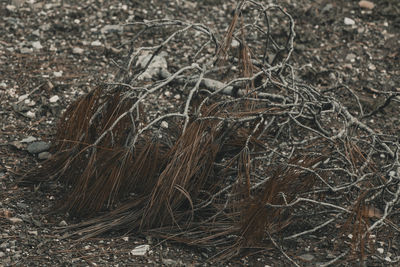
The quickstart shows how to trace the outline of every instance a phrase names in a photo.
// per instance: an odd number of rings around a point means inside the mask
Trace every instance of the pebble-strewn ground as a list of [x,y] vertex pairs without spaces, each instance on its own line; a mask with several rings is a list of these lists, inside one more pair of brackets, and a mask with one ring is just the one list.
[[[48,143],[54,133],[54,127],[63,110],[77,97],[91,90],[96,84],[112,80],[125,46],[136,33],[124,29],[120,24],[132,21],[140,21],[158,18],[175,18],[203,23],[215,29],[221,37],[230,20],[235,1],[206,0],[202,1],[177,0],[169,1],[156,0],[148,1],[107,1],[99,0],[77,1],[60,1],[11,0],[0,2],[0,224],[0,266],[172,266],[188,266],[207,265],[207,261],[213,254],[212,250],[199,250],[144,237],[136,237],[132,234],[116,238],[111,235],[79,242],[65,238],[58,232],[58,228],[73,223],[66,214],[46,215],[63,189],[57,184],[45,185],[44,189],[21,188],[15,185],[15,178],[23,169],[34,168],[43,160],[49,157]],[[286,7],[296,22],[296,42],[291,64],[297,68],[301,79],[320,88],[327,88],[343,81],[357,94],[366,112],[373,111],[384,98],[383,92],[400,92],[400,2],[393,0],[372,1],[376,5],[364,4],[360,7],[358,1],[298,0],[275,1]],[[309,266],[328,261],[341,253],[333,248],[323,247],[324,241],[316,239],[314,243],[306,243],[300,239],[293,244],[290,254],[300,265]],[[382,128],[382,132],[400,135],[400,99],[396,98],[383,112],[373,117]],[[234,259],[226,265],[275,266],[290,266],[280,251],[273,251],[265,254],[243,259]],[[389,266],[389,261],[397,257],[392,253],[400,244],[380,244],[376,245],[377,257],[371,260],[375,266]],[[142,257],[134,255],[139,245],[149,245],[150,252]],[[344,260],[338,264],[353,266],[357,261]],[[179,98],[178,91],[165,96],[175,100]],[[169,58],[169,62],[173,66],[174,58]]]

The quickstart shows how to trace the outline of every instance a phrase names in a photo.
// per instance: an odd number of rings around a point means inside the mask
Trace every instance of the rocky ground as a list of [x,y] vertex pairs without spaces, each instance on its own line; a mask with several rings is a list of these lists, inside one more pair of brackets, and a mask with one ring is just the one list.
[[[68,105],[79,96],[91,90],[96,84],[112,81],[125,47],[136,33],[125,29],[119,24],[158,18],[176,18],[202,23],[216,30],[220,39],[230,20],[236,1],[205,0],[201,1],[178,0],[170,1],[104,1],[100,0],[78,1],[34,1],[13,0],[0,2],[0,186],[0,266],[98,266],[150,266],[154,265],[177,266],[209,265],[208,261],[213,255],[213,250],[200,250],[132,234],[117,238],[112,235],[99,237],[80,242],[66,238],[60,230],[71,222],[67,214],[47,214],[59,196],[60,188],[56,185],[45,190],[38,188],[24,188],[16,185],[16,177],[25,170],[36,167],[49,156],[48,145],[54,132],[57,119]],[[358,98],[366,115],[382,105],[389,92],[400,92],[400,2],[393,0],[374,1],[374,6],[356,1],[300,0],[282,0],[277,2],[285,7],[295,21],[296,40],[291,63],[298,71],[300,78],[322,90],[343,82]],[[306,243],[299,239],[287,254],[302,266],[317,265],[335,258],[341,252],[329,247],[324,247],[324,240],[315,238],[315,243]],[[399,97],[370,118],[380,126],[383,132],[400,135]],[[291,265],[280,251],[272,250],[264,254],[240,259],[234,259],[223,265],[278,266]],[[371,257],[369,266],[396,266],[395,260],[400,258],[395,253],[400,244],[387,241],[391,244],[376,244],[376,257]],[[338,265],[355,265],[357,259],[341,259]],[[137,247],[143,245],[150,250],[141,257]],[[343,101],[349,101],[347,92],[337,92],[344,95]],[[171,98],[177,97],[178,92],[171,92]],[[174,58],[168,60],[173,64]]]

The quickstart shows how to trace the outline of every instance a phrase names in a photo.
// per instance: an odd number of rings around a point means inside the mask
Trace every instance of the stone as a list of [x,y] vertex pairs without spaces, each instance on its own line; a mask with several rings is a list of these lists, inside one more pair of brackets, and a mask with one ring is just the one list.
[[144,54],[140,56],[139,57],[136,66],[141,66],[139,67],[145,68],[151,58],[152,60],[146,70],[146,71],[141,74],[138,78],[138,80],[143,80],[150,79],[154,77],[159,75],[161,69],[167,69],[167,63],[166,59],[167,53],[163,51],[159,54],[153,57],[152,54]]
[[142,256],[146,255],[146,253],[150,250],[150,246],[148,245],[140,245],[134,248],[134,249],[130,251],[130,254],[134,256]]
[[91,43],[91,46],[100,46],[103,44],[98,40],[94,41]]
[[355,54],[351,53],[347,55],[346,58],[347,61],[354,62],[357,56]]
[[7,219],[9,220],[9,221],[14,224],[21,223],[23,222],[23,220],[19,218],[13,217]]
[[355,21],[353,19],[345,17],[344,20],[344,24],[347,25],[355,25]]
[[176,261],[172,259],[167,259],[163,258],[162,261],[163,264],[169,266],[179,266],[179,262]]
[[231,43],[232,48],[236,48],[239,47],[240,44],[237,40],[233,39]]
[[53,73],[54,77],[62,77],[63,71],[57,71],[59,72],[56,71],[54,72]]
[[321,11],[322,13],[326,13],[330,11],[331,9],[332,11],[333,5],[330,3],[329,3],[323,7]]
[[32,48],[22,47],[21,49],[20,47],[20,52],[23,54],[28,54],[33,52],[33,49]]
[[18,102],[21,102],[28,98],[29,95],[27,94],[25,94],[18,97]]
[[46,142],[42,141],[36,141],[38,142],[34,142],[29,145],[28,145],[27,149],[29,153],[34,154],[35,154],[46,151],[50,148],[50,144]]
[[374,64],[370,63],[368,66],[369,70],[373,71],[376,70],[376,66]]
[[28,230],[28,234],[36,236],[38,235],[38,231],[36,230]]
[[161,123],[161,127],[165,129],[168,129],[168,125],[169,127],[168,122],[164,121],[163,121]]
[[100,30],[102,34],[110,33],[115,32],[122,33],[123,31],[123,26],[119,25],[107,25],[105,26]]
[[60,99],[59,96],[55,95],[51,97],[50,96],[49,101],[51,103],[55,103]]
[[34,113],[35,112],[29,111],[25,113],[25,116],[31,119],[34,119],[36,116],[36,114]]
[[34,49],[39,50],[43,48],[43,47],[40,42],[41,41],[35,41],[31,43],[31,44]]
[[312,261],[315,257],[311,254],[302,254],[304,255],[300,255],[299,258],[305,261]]
[[74,47],[72,51],[73,54],[79,54],[77,55],[83,54],[84,50],[84,49],[78,47]]
[[359,3],[358,3],[361,8],[370,9],[370,10],[374,8],[375,6],[375,4],[373,2],[369,1],[359,1]]
[[14,12],[16,10],[16,6],[12,5],[6,5],[6,9],[11,12]]
[[33,142],[37,140],[37,138],[32,136],[28,136],[30,137],[25,138],[20,141],[22,143],[29,143]]
[[42,152],[38,154],[38,159],[42,160],[46,160],[50,158],[51,157],[51,153],[50,153],[46,151],[44,152]]

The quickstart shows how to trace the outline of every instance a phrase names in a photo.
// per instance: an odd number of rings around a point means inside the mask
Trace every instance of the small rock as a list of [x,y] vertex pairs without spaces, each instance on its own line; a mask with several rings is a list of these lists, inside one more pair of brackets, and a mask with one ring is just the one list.
[[34,142],[29,145],[28,145],[27,149],[31,154],[35,154],[46,151],[50,148],[50,144],[43,141],[37,141],[39,142]]
[[321,12],[324,13],[329,12],[333,7],[334,6],[330,3],[329,3],[324,7],[322,8]]
[[79,54],[77,55],[83,54],[84,50],[84,49],[78,47],[74,47],[72,51],[73,54]]
[[127,242],[128,240],[129,242],[129,237],[122,237],[123,240]]
[[56,52],[57,51],[57,47],[53,44],[51,44],[49,50],[53,52]]
[[41,25],[40,24],[39,29],[43,31],[47,31],[51,28],[51,24],[50,23],[46,23]]
[[33,49],[32,48],[22,47],[21,49],[20,47],[20,52],[23,54],[28,54],[33,52]]
[[335,255],[333,253],[329,252],[328,254],[327,252],[326,258],[329,259],[334,259],[335,257]]
[[237,40],[233,39],[231,43],[232,48],[236,48],[239,47],[240,44]]
[[30,137],[25,138],[20,141],[22,143],[29,143],[33,142],[37,140],[38,139],[32,136],[28,136]]
[[168,266],[168,265],[179,266],[179,263],[177,261],[170,259],[164,259],[163,257],[162,262],[162,263]]
[[29,111],[25,113],[25,116],[31,119],[34,119],[36,116],[37,115],[33,112]]
[[59,96],[55,95],[53,96],[49,99],[50,104],[51,103],[55,103],[59,100]]
[[368,66],[369,70],[373,71],[376,70],[376,66],[374,64],[370,63]]
[[377,248],[378,253],[383,254],[384,253],[384,249],[382,248]]
[[353,235],[352,234],[348,234],[348,238],[351,239],[353,238]]
[[19,218],[13,217],[7,219],[12,223],[15,224],[23,222],[23,220]]
[[36,230],[28,230],[28,234],[37,236],[38,235],[38,231]]
[[181,99],[181,95],[179,94],[177,94],[173,97],[177,100]]
[[165,129],[168,129],[168,125],[169,127],[168,122],[164,121],[163,121],[161,123],[161,127]]
[[344,24],[347,25],[355,25],[355,21],[353,19],[345,17],[344,20]]
[[387,262],[392,262],[391,258],[388,256],[387,256],[383,259]]
[[369,9],[373,9],[375,6],[373,2],[369,1],[359,1],[359,6],[362,8]]
[[117,32],[122,33],[123,31],[123,26],[119,25],[108,25],[104,26],[100,31],[104,34],[106,33]]
[[6,5],[6,9],[11,12],[14,12],[16,10],[16,6],[12,5]]
[[299,258],[305,261],[312,261],[315,257],[311,254],[304,254],[300,256],[299,257]]
[[141,245],[134,248],[134,249],[130,251],[130,254],[134,256],[143,256],[150,250],[150,246],[148,245]]
[[346,70],[347,69],[351,70],[352,68],[352,64],[343,64],[343,66]]
[[30,208],[29,207],[27,204],[19,202],[20,203],[15,204],[17,205],[17,207],[24,209]]
[[38,37],[40,36],[40,32],[38,29],[34,31],[33,30],[32,34]]
[[98,40],[94,41],[91,43],[91,46],[100,46],[103,44]]
[[43,47],[39,41],[35,41],[31,43],[32,47],[35,49],[39,50],[43,48]]
[[38,154],[38,159],[42,160],[46,160],[50,158],[51,157],[51,153],[50,153],[46,151],[44,152],[42,152]]
[[356,58],[356,55],[352,53],[351,53],[347,55],[346,58],[347,61],[354,62]]
[[0,258],[5,257],[7,255],[5,253],[0,251]]
[[62,77],[63,71],[59,71],[57,72],[53,72],[53,75],[56,77]]
[[29,95],[27,94],[25,94],[18,97],[18,102],[21,102],[28,98]]
[[59,226],[63,227],[68,225],[66,221],[64,220],[62,220],[59,224]]

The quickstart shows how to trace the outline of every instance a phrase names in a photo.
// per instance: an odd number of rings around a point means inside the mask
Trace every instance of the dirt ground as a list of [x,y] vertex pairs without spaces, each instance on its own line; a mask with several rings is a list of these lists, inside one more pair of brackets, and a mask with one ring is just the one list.
[[[131,233],[122,237],[111,234],[82,241],[65,238],[61,228],[74,222],[67,214],[49,214],[63,189],[57,184],[47,185],[44,189],[19,187],[16,183],[18,175],[31,168],[36,168],[49,155],[45,149],[35,153],[29,145],[34,139],[49,142],[54,134],[57,119],[71,102],[101,82],[112,81],[124,46],[136,33],[122,30],[118,24],[160,18],[174,18],[202,23],[215,29],[221,39],[230,21],[236,1],[205,0],[201,1],[176,0],[172,1],[104,1],[100,0],[78,1],[34,1],[12,0],[0,2],[0,244],[0,266],[216,266],[208,262],[216,252],[211,249],[198,249]],[[266,3],[275,2],[285,7],[294,19],[296,36],[294,50],[290,63],[297,69],[301,79],[321,90],[332,87],[339,83],[344,83],[357,95],[366,114],[375,110],[385,101],[388,92],[400,92],[400,2],[396,0],[376,0],[373,9],[361,8],[358,1],[298,0],[262,1]],[[333,247],[326,246],[327,240],[334,238],[322,234],[305,241],[300,238],[280,250],[274,249],[254,256],[232,259],[220,266],[291,266],[282,252],[284,251],[301,266],[316,266],[331,260],[341,253]],[[396,97],[391,103],[369,118],[386,134],[400,135],[400,98]],[[388,244],[377,244],[377,248],[384,247],[384,251],[376,249],[376,256],[368,257],[368,266],[399,266],[399,233],[395,233],[393,240],[387,240]],[[150,250],[145,256],[135,256],[130,252],[139,245],[150,245]],[[342,258],[335,266],[354,266],[359,264],[357,257]],[[344,103],[352,104],[348,94],[340,91]],[[172,96],[180,93],[171,91]],[[171,65],[175,59],[170,58]]]

